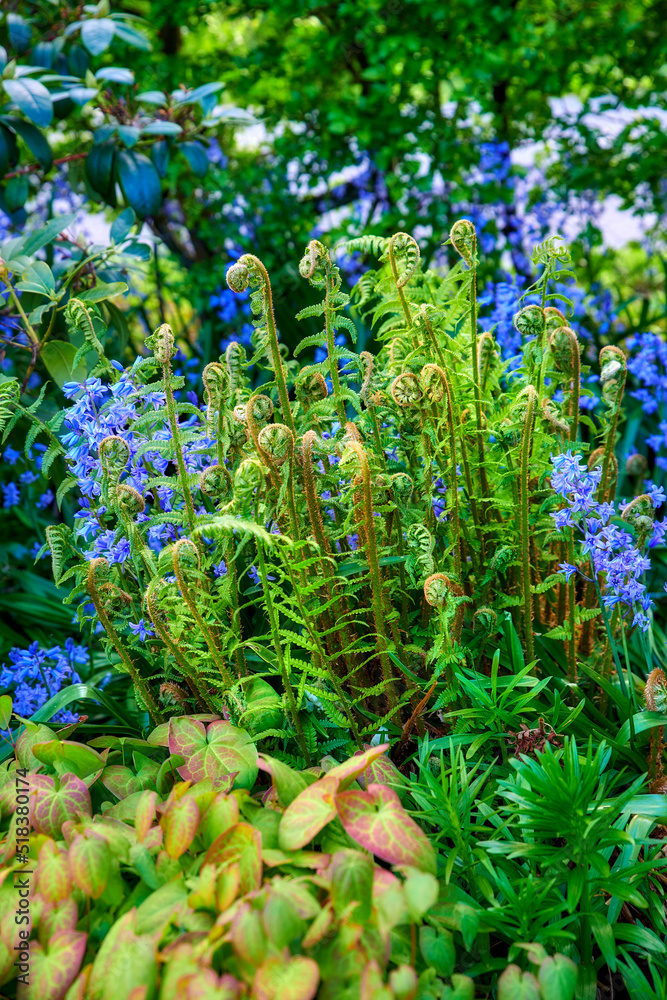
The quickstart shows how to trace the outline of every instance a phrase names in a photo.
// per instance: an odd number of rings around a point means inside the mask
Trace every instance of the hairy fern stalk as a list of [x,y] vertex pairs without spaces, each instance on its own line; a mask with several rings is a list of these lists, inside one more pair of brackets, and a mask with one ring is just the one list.
[[[345,249],[379,257],[378,267],[363,274],[350,300],[329,250],[316,240],[308,244],[299,271],[320,297],[296,318],[316,321],[322,331],[300,341],[295,357],[322,346],[327,358],[318,364],[286,359],[276,324],[269,276],[259,258],[245,254],[226,273],[235,293],[250,289],[255,328],[252,358],[236,343],[203,371],[203,399],[184,398],[184,379],[173,374],[174,338],[165,325],[148,341],[151,352],[122,374],[102,357],[96,309],[76,303],[68,310],[69,323],[88,334],[85,348],[102,358],[93,373],[113,382],[112,406],[122,399],[128,419],[100,442],[86,508],[114,543],[129,545],[129,557],[112,559],[63,524],[51,530],[49,541],[57,583],[72,587],[68,598],[105,627],[104,640],[119,668],[132,676],[139,702],[155,719],[184,712],[221,713],[277,746],[296,736],[300,757],[355,741],[359,747],[383,726],[396,736],[429,727],[442,734],[466,702],[459,678],[466,665],[489,666],[502,621],[512,621],[533,666],[541,655],[535,643],[564,641],[570,674],[575,677],[583,624],[597,614],[557,569],[564,552],[549,513],[557,502],[547,483],[550,453],[603,448],[605,495],[614,495],[613,449],[620,399],[597,425],[579,415],[581,360],[577,338],[551,300],[550,281],[569,274],[563,248],[554,240],[537,249],[540,275],[515,323],[525,341],[521,358],[502,363],[492,333],[478,331],[476,296],[477,247],[473,226],[457,222],[450,241],[461,259],[445,276],[422,267],[418,245],[409,234],[352,241]],[[335,345],[339,330],[356,342],[356,321],[372,326],[378,350],[359,354]],[[65,452],[56,427],[40,423],[34,413],[31,440],[43,433],[49,438],[48,462]],[[138,621],[144,622],[144,638],[135,637]],[[60,495],[77,484],[70,475]]]

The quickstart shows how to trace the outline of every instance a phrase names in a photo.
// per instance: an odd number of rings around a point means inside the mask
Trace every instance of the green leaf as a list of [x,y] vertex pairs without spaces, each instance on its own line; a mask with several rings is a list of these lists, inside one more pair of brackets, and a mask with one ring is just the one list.
[[[35,712],[29,721],[43,724],[64,708],[80,701],[92,701],[101,705],[115,718],[122,724],[131,730],[140,730],[140,723],[126,711],[123,706],[107,693],[99,690],[93,686],[81,683],[69,685],[52,697],[39,709]],[[52,732],[42,727],[48,733]],[[42,741],[47,737],[41,736]]]
[[427,836],[405,811],[397,794],[385,785],[370,784],[366,792],[352,789],[337,794],[335,801],[342,824],[349,836],[379,858],[392,864],[409,865],[435,875],[437,866],[435,852]]
[[37,743],[32,748],[33,754],[40,762],[54,768],[57,764],[74,773],[82,779],[97,771],[101,771],[104,766],[104,760],[98,753],[87,746],[76,742],[56,739],[47,742]]
[[32,255],[52,241],[55,237],[63,232],[76,218],[76,213],[71,213],[51,220],[43,227],[29,234],[21,240],[21,247],[16,251],[26,256]]
[[616,950],[613,929],[604,915],[593,911],[590,916],[590,922],[594,937],[605,961],[612,972],[615,972],[617,964],[616,957]]
[[294,770],[286,764],[267,755],[260,754],[258,760],[259,767],[270,774],[280,803],[284,807],[288,807],[308,785],[304,774]]
[[131,70],[123,67],[103,67],[95,73],[95,79],[124,84],[132,85],[135,79],[134,74]]
[[535,976],[529,972],[523,972],[516,964],[509,964],[498,979],[497,992],[497,1000],[540,1000],[540,986]]
[[50,375],[61,390],[65,383],[72,381],[81,382],[86,379],[88,371],[84,361],[80,361],[77,366],[73,367],[77,349],[74,344],[64,341],[49,341],[42,349],[40,355]]
[[161,204],[161,190],[160,179],[152,162],[143,154],[128,150],[121,150],[116,156],[116,173],[125,198],[129,206],[133,208],[140,218],[156,214]]
[[31,38],[31,28],[28,22],[19,14],[12,12],[7,12],[7,23],[10,43],[17,52],[22,53],[29,47]]
[[443,928],[437,931],[432,927],[424,925],[419,930],[419,937],[420,949],[424,959],[429,967],[433,968],[440,977],[448,977],[452,974],[455,964],[456,956],[452,934]]
[[331,897],[335,913],[339,918],[352,901],[356,903],[353,919],[357,922],[363,923],[369,920],[372,906],[373,862],[369,856],[359,851],[344,849],[334,854],[329,871],[331,882]]
[[136,220],[135,212],[130,208],[127,208],[118,215],[111,226],[110,234],[112,242],[117,244],[121,243],[125,240]]
[[116,152],[115,146],[111,140],[94,145],[88,154],[85,161],[85,171],[86,177],[92,188],[103,197],[110,193],[113,183],[113,171]]
[[224,865],[228,861],[238,861],[240,872],[239,893],[243,894],[260,889],[262,878],[262,865],[261,850],[262,840],[260,831],[245,822],[239,822],[218,837],[212,844],[205,855],[204,864]]
[[303,956],[296,956],[285,961],[282,957],[268,957],[257,970],[253,986],[253,994],[265,1000],[313,1000],[317,992],[320,978],[319,966],[313,959]]
[[[70,929],[58,931],[50,936],[47,945],[43,946],[36,940],[30,942],[30,995],[45,1000],[53,1000],[58,997],[63,997],[77,976],[84,956],[88,936],[86,932]],[[19,996],[23,987],[19,986]]]
[[8,118],[7,121],[23,140],[30,151],[43,169],[45,171],[49,171],[53,164],[53,155],[50,147],[45,137],[41,131],[32,124],[17,118]]
[[189,847],[197,831],[200,817],[199,809],[193,797],[187,795],[173,803],[169,809],[163,816],[161,822],[164,832],[164,848],[169,856],[174,859],[178,859]]
[[114,22],[109,18],[91,18],[84,21],[81,26],[81,41],[91,55],[98,55],[105,51],[109,46],[115,34],[116,26]]
[[128,291],[128,285],[123,281],[107,283],[98,280],[97,285],[93,288],[79,293],[77,297],[82,301],[88,303],[97,303],[124,293]]
[[577,967],[572,960],[561,954],[557,953],[552,957],[548,957],[541,963],[538,975],[541,994],[541,1000],[573,1000],[577,981]]
[[194,141],[182,143],[179,147],[188,161],[193,172],[198,176],[203,177],[207,173],[209,164],[205,149],[201,143]]
[[31,292],[49,297],[55,292],[55,279],[49,266],[44,261],[35,261],[30,267],[26,268],[21,277],[21,281],[16,286],[18,290]]
[[182,127],[175,122],[157,120],[144,125],[141,129],[142,135],[155,135],[175,137],[181,134],[183,130]]
[[258,773],[256,746],[247,733],[222,720],[211,722],[206,728],[201,721],[190,718],[172,718],[169,724],[169,749],[171,754],[178,754],[184,757],[187,763],[177,769],[183,780],[196,782],[208,777],[215,781],[223,781],[227,775],[235,774],[234,785],[241,788],[252,788]]
[[137,935],[137,911],[132,909],[117,920],[106,935],[96,954],[90,979],[86,992],[87,1000],[117,1000],[121,997],[129,997],[136,988],[146,987],[145,1000],[154,1000],[156,993],[157,961],[155,944],[151,935]]
[[6,92],[12,102],[33,122],[40,127],[45,128],[50,125],[53,117],[53,107],[51,97],[46,87],[40,82],[29,77],[23,77],[18,79],[4,80],[3,85]]
[[282,850],[288,851],[300,849],[316,836],[336,815],[335,795],[339,785],[338,779],[327,775],[300,793],[292,802],[282,816],[279,831],[279,843]]
[[69,858],[71,877],[75,885],[93,899],[98,899],[103,893],[111,874],[112,864],[111,852],[107,843],[102,837],[92,833],[88,836],[80,834],[75,837],[69,848]]
[[7,210],[11,213],[23,208],[29,193],[29,187],[27,178],[24,174],[12,178],[6,183],[4,194]]
[[15,135],[7,128],[0,124],[0,176],[4,176],[18,161],[18,148]]
[[7,694],[0,696],[0,730],[5,730],[8,728],[13,709],[13,701],[11,696]]

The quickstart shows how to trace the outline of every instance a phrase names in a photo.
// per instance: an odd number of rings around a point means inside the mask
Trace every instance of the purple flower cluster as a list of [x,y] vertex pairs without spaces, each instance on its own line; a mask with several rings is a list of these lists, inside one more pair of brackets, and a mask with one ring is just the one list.
[[667,400],[667,343],[657,335],[652,333],[645,333],[628,337],[627,346],[633,352],[627,362],[628,371],[640,382],[640,388],[631,392],[631,396],[639,400],[645,413],[649,415],[657,413]]
[[[564,454],[550,457],[554,469],[551,479],[552,489],[567,501],[567,506],[552,514],[557,531],[569,527],[576,528],[581,536],[581,553],[591,562],[596,579],[603,573],[604,581],[601,585],[603,602],[606,608],[622,603],[634,612],[633,624],[646,631],[650,623],[648,612],[653,605],[642,577],[651,567],[650,561],[636,545],[631,534],[609,522],[616,512],[613,504],[599,502],[595,497],[602,475],[601,466],[590,471],[580,457],[569,450]],[[665,535],[665,522],[658,522],[654,527],[651,542],[659,543]],[[568,579],[581,570],[575,565],[564,563],[559,567]],[[655,508],[661,504],[664,496],[660,490],[651,498]]]
[[[56,646],[43,650],[38,642],[32,642],[27,649],[13,648],[9,653],[9,664],[3,664],[0,668],[0,689],[12,692],[15,714],[28,719],[51,698],[67,685],[81,682],[77,667],[88,663],[88,647],[75,644],[74,639],[68,638],[62,646]],[[77,721],[78,716],[67,710],[62,710],[54,716],[54,721],[65,725]]]

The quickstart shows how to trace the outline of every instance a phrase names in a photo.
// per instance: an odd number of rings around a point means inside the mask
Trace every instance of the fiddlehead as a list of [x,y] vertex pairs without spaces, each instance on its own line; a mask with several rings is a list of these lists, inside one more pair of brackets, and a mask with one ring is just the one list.
[[452,528],[452,536],[454,548],[456,573],[460,578],[461,572],[461,550],[459,504],[457,477],[457,444],[456,431],[458,420],[450,384],[445,370],[434,364],[426,364],[422,370],[420,378],[422,388],[427,398],[434,403],[439,402],[445,394],[447,398],[448,414],[447,427],[449,436],[450,460],[450,473],[448,489],[451,498]]
[[532,620],[530,557],[529,492],[529,465],[538,396],[534,386],[528,384],[521,394],[525,407],[521,445],[521,453],[519,487],[519,504],[521,548],[524,638],[526,645],[527,658],[531,663],[534,659]]
[[550,337],[550,344],[552,353],[556,366],[568,377],[570,386],[569,401],[570,430],[569,435],[571,441],[577,441],[578,431],[581,374],[580,347],[576,334],[568,326],[564,325],[553,330]]
[[[650,792],[664,794],[667,789],[667,783],[664,778],[663,758],[664,744],[664,725],[651,729],[649,756],[648,754],[648,778],[651,783]],[[649,675],[646,681],[644,692],[644,697],[647,710],[664,715],[667,711],[667,678],[662,668],[655,668]]]
[[126,440],[116,435],[109,435],[99,443],[99,457],[102,474],[102,496],[105,503],[112,506],[115,499],[115,495],[121,476],[126,469],[130,458],[130,447]]
[[616,433],[627,374],[627,362],[623,351],[615,346],[609,345],[602,348],[599,357],[599,361],[601,369],[600,378],[602,385],[602,395],[608,407],[610,419],[605,440],[602,464],[602,476],[599,489],[601,498],[613,499],[616,491],[617,472],[613,479],[609,475],[609,469],[611,462],[611,457],[614,453]]
[[233,292],[241,293],[248,288],[252,289],[250,299],[253,314],[258,317],[258,328],[261,334],[265,334],[268,351],[268,359],[274,374],[283,418],[296,438],[296,433],[287,390],[286,373],[280,350],[274,312],[271,286],[268,274],[264,265],[255,255],[245,254],[228,269],[226,277],[228,285]]
[[[418,244],[411,235],[403,232],[395,233],[390,239],[387,248],[387,255],[403,312],[408,330],[413,329],[413,320],[409,304],[405,295],[404,289],[418,268],[420,260],[420,252]],[[415,348],[419,346],[416,342]]]

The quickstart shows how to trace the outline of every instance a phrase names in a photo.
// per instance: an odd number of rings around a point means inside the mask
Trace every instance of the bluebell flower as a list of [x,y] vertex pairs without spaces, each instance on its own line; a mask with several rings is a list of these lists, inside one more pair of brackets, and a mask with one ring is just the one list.
[[3,492],[3,507],[7,509],[18,504],[20,500],[20,492],[16,483],[10,481],[6,483],[1,484]]
[[134,635],[138,636],[141,642],[145,642],[148,637],[154,637],[155,633],[151,627],[146,625],[144,618],[141,618],[138,623],[129,622],[128,627]]
[[16,450],[10,445],[8,445],[3,454],[4,461],[13,466],[16,462],[21,456],[21,452]]

